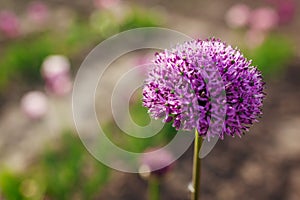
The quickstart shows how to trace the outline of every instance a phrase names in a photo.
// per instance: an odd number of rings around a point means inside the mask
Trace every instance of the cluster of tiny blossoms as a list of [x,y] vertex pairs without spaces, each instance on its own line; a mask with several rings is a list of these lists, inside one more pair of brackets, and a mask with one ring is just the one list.
[[[162,117],[165,122],[173,122],[173,126],[178,130],[191,130],[196,128],[201,136],[209,138],[218,135],[223,139],[225,134],[233,136],[236,135],[241,136],[241,134],[248,130],[250,125],[257,121],[257,119],[261,114],[262,102],[265,95],[263,91],[264,85],[261,74],[256,67],[252,66],[250,62],[243,56],[238,49],[233,48],[217,39],[212,38],[207,40],[194,40],[177,46],[170,50],[166,50],[160,53],[156,53],[154,63],[152,69],[150,70],[143,89],[143,105],[148,108],[151,116],[157,119]],[[218,115],[218,108],[213,109],[212,102],[212,91],[219,91],[220,94],[222,90],[225,91],[224,98],[214,95],[214,102],[222,108],[222,103],[225,103],[225,114],[222,121],[222,114]],[[222,123],[220,130],[210,135],[209,129],[212,120]],[[219,76],[221,79],[222,84],[214,88],[208,87],[208,82],[212,82]],[[218,76],[213,72],[214,68],[217,72]]]

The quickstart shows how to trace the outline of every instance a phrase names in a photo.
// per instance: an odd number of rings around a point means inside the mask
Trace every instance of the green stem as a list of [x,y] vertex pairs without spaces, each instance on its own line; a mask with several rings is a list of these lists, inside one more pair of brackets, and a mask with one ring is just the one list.
[[199,200],[200,189],[200,185],[201,167],[201,161],[199,157],[199,153],[203,140],[201,136],[199,136],[199,134],[197,130],[195,130],[194,150],[193,167],[193,180],[192,178],[193,187],[194,191],[193,191],[191,196],[191,200]]
[[148,190],[149,200],[159,200],[159,179],[157,177],[153,176],[151,176],[148,181]]

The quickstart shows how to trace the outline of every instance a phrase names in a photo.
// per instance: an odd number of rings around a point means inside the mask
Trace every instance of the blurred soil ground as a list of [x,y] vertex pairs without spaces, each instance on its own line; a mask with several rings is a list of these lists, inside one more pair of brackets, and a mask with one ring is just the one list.
[[[294,23],[281,29],[282,33],[290,36],[297,47],[297,58],[286,68],[285,72],[267,83],[265,104],[263,117],[258,124],[254,125],[249,133],[241,138],[227,138],[223,141],[219,141],[212,152],[203,160],[202,198],[206,200],[222,200],[237,199],[250,200],[254,199],[273,200],[298,200],[300,196],[300,110],[299,102],[300,96],[300,39],[299,35],[300,23]],[[1,108],[0,125],[0,159],[2,163],[17,169],[23,169],[31,158],[39,154],[46,141],[55,141],[58,137],[57,133],[61,130],[67,128],[74,128],[72,120],[70,98],[64,99],[50,98],[51,111],[45,121],[35,124],[25,119],[19,109],[18,101],[8,101],[5,106]],[[227,0],[221,1],[211,0],[195,1],[179,1],[167,0],[163,1],[155,0],[150,1],[142,0],[130,2],[137,2],[143,6],[158,7],[171,16],[168,20],[169,27],[194,36],[214,36],[234,42],[236,40],[224,23],[223,17],[225,12],[232,4],[240,1]],[[173,171],[167,176],[162,185],[162,199],[180,200],[188,199],[187,186],[191,178],[192,150],[191,148],[177,162]],[[146,192],[146,184],[138,175],[115,172],[112,179],[102,192],[97,199],[123,199],[140,200]],[[84,1],[73,1],[53,0],[53,5],[63,5],[72,7],[83,14],[88,13],[93,6]],[[14,7],[17,11],[29,1],[10,1],[2,0],[0,6]],[[257,0],[253,1],[243,1],[255,6],[262,1]],[[299,19],[299,12],[296,19]]]

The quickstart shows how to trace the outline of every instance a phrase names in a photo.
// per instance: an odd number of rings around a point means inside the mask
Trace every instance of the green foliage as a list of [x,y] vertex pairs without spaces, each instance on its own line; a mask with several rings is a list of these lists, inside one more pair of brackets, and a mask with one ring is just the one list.
[[79,199],[89,199],[98,192],[100,191],[102,185],[108,178],[108,169],[93,158],[89,154],[79,139],[70,133],[63,136],[61,145],[55,150],[57,151],[49,150],[43,155],[41,162],[41,169],[44,174],[46,182],[46,195],[54,199],[73,199],[74,195],[82,197]]
[[162,19],[155,13],[138,8],[133,8],[132,12],[129,13],[124,20],[120,27],[120,30],[123,31],[136,28],[143,27],[156,27],[162,24],[161,21]]
[[21,181],[22,179],[21,177],[8,171],[5,170],[0,173],[0,194],[2,193],[3,196],[8,200],[20,200],[24,199],[23,195],[20,192]]
[[100,42],[104,39],[104,37],[100,35],[94,30],[90,27],[90,24],[84,21],[85,22],[78,20],[73,23],[72,24],[65,35],[61,36],[60,42],[61,46],[61,53],[70,57],[73,57],[79,53],[84,49],[88,47],[92,44]]
[[293,46],[289,40],[285,38],[277,36],[269,36],[263,44],[252,51],[248,52],[253,61],[253,64],[259,68],[266,77],[271,76],[279,72],[286,67],[293,56]]
[[[142,96],[140,95],[135,95],[137,96],[134,102],[131,102],[129,106],[129,111],[131,115],[133,121],[139,125],[141,126],[145,126],[150,123],[151,120],[148,113],[147,114],[148,109],[142,106]],[[142,94],[142,92],[140,89],[140,94]]]
[[[111,170],[93,158],[87,151],[77,136],[70,132],[65,132],[57,143],[53,143],[40,154],[40,158],[37,159],[27,171],[22,174],[15,174],[4,171],[0,174],[0,189],[4,198],[8,200],[22,200],[24,199],[37,200],[46,198],[52,200],[66,200],[78,198],[81,199],[94,199],[101,190],[104,185],[109,179]],[[119,146],[130,151],[137,152],[141,152],[150,147],[161,146],[166,144],[175,136],[176,132],[170,123],[165,125],[163,129],[156,135],[152,137],[143,139],[132,137],[123,132],[112,122],[105,126],[104,130],[108,137]],[[143,121],[150,121],[147,113],[140,103],[132,102],[131,109],[131,114],[133,119],[139,119],[139,124]],[[107,152],[107,148],[99,144],[99,151]]]
[[[117,145],[123,149],[128,151],[137,152],[141,152],[150,147],[161,146],[166,144],[173,139],[177,132],[170,123],[165,124],[163,128],[155,135],[151,137],[147,138],[139,138],[130,136],[129,134],[122,131],[114,121],[111,122],[103,126],[103,130],[107,137]],[[143,126],[147,125],[150,121],[149,115],[146,108],[142,106],[140,99],[138,97],[139,101],[135,101],[131,103],[130,108],[130,113],[133,121],[139,125]]]
[[115,15],[111,12],[107,10],[102,10],[100,11],[94,12],[91,17],[90,24],[91,27],[94,32],[97,33],[98,37],[99,37],[99,34],[102,38],[106,38],[113,35],[113,34],[117,34],[119,31],[119,27],[120,25]]
[[0,73],[0,88],[5,86],[12,79],[18,78],[29,83],[33,82],[34,83],[40,80],[40,68],[44,58],[54,52],[53,47],[51,40],[47,37],[43,35],[37,38],[30,38],[27,40],[22,41],[18,41],[10,45],[6,50],[3,56],[1,56],[0,67],[1,68]]
[[[36,199],[40,199],[44,196],[52,200],[67,200],[76,198],[83,199],[93,199],[100,191],[102,186],[109,179],[109,169],[91,157],[79,139],[71,133],[65,133],[62,137],[60,143],[53,146],[44,152],[36,164],[29,168],[27,172],[18,176],[7,172],[2,172],[0,175],[0,185],[3,195],[7,200]],[[32,187],[36,188],[30,193],[28,193]]]
[[[112,122],[105,127],[103,129],[108,138],[118,146],[123,149],[128,151],[135,152],[141,152],[150,147],[162,146],[168,143],[176,134],[176,130],[172,127],[170,123],[164,125],[163,129],[159,131],[156,135],[148,138],[139,138],[131,136],[127,133],[124,132],[118,128],[116,124]],[[105,148],[104,146],[103,151]]]

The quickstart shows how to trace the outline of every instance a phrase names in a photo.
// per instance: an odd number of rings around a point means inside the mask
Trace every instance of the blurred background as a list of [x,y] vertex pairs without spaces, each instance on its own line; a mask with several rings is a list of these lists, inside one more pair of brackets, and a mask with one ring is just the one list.
[[[243,138],[226,138],[218,143],[210,154],[203,161],[201,193],[202,199],[209,200],[249,199],[296,200],[300,199],[300,41],[299,33],[300,27],[299,1],[295,0],[246,0],[242,1],[228,0],[177,1],[167,0],[96,0],[78,1],[54,0],[34,1],[0,0],[0,200],[11,200],[28,199],[32,200],[97,199],[135,200],[148,199],[147,178],[143,175],[122,173],[108,168],[97,161],[88,153],[79,139],[74,127],[71,109],[71,96],[73,80],[80,65],[89,52],[102,41],[119,32],[138,27],[163,27],[176,30],[195,38],[203,39],[214,36],[241,49],[263,73],[265,79],[267,96],[263,110],[264,114],[259,123],[255,124]],[[121,132],[115,124],[108,106],[110,92],[116,80],[129,68],[148,62],[154,52],[149,50],[133,52],[122,57],[107,70],[107,78],[103,80],[104,89],[100,91],[96,102],[97,114],[103,116],[101,122],[108,137],[119,146],[132,151],[141,152],[164,145],[173,138],[176,133],[169,124],[157,135],[148,139],[135,139]],[[161,199],[181,200],[188,199],[189,195],[187,187],[191,179],[192,161],[192,147],[160,177]],[[144,125],[150,121],[146,110],[141,103],[141,92],[137,91],[133,96],[130,103],[131,114],[136,123]]]

